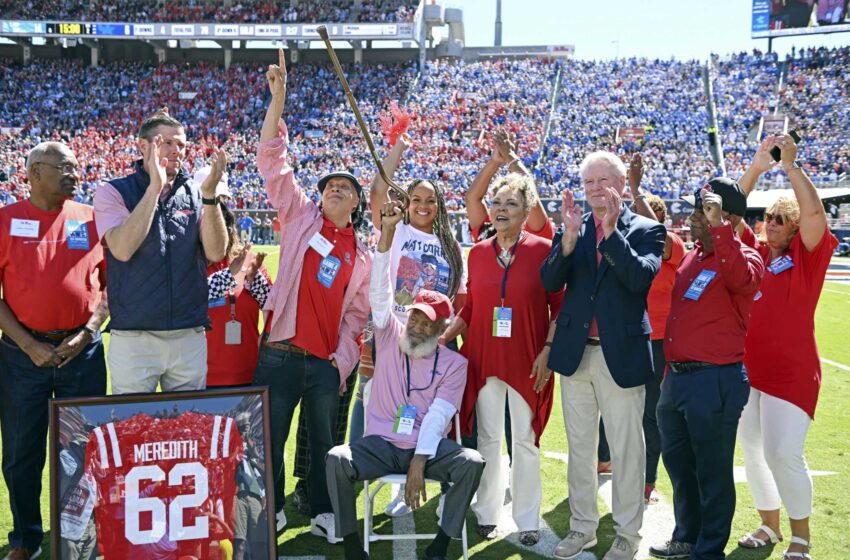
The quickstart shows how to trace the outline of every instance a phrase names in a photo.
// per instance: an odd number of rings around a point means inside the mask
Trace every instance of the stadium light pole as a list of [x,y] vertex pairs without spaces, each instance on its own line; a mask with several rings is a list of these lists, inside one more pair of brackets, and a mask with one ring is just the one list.
[[495,37],[494,46],[502,46],[502,31],[501,8],[501,0],[496,0],[496,10],[495,33]]

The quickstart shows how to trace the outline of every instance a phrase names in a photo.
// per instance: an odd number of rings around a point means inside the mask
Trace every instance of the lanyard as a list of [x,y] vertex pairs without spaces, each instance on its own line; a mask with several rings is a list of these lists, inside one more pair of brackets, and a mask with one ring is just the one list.
[[236,301],[234,293],[232,289],[229,292],[229,297],[230,309],[231,319],[234,320],[236,319]]
[[412,391],[420,391],[429,388],[433,382],[437,372],[437,365],[439,354],[439,345],[436,351],[431,374],[431,380],[427,386],[419,388],[411,388],[411,371],[409,357],[406,353],[405,358],[407,381],[406,391],[408,400],[408,402]]
[[[506,294],[506,286],[509,270],[514,261],[510,258],[506,264],[502,259],[499,250],[496,238],[493,238],[493,245],[497,259],[504,269],[503,279],[501,285],[501,307],[504,307],[504,303]],[[511,257],[515,257],[518,244],[524,234],[521,232],[518,237],[511,250]]]

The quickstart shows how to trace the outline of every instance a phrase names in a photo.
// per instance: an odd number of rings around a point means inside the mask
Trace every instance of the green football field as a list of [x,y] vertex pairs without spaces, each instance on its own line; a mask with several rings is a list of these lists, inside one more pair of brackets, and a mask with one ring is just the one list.
[[[807,439],[806,458],[814,474],[815,506],[812,522],[813,557],[819,560],[841,560],[850,558],[850,458],[850,319],[850,285],[827,282],[817,312],[817,338],[822,358],[829,361],[823,364],[823,382],[817,414]],[[470,556],[479,559],[530,558],[550,558],[557,539],[564,536],[568,530],[569,506],[567,498],[566,463],[567,444],[561,412],[560,391],[556,388],[556,400],[551,418],[541,442],[543,493],[541,542],[532,550],[520,547],[514,534],[496,541],[483,541],[476,535],[474,515],[469,515]],[[323,539],[310,535],[308,518],[296,512],[290,497],[285,509],[289,524],[278,542],[278,556],[338,559],[343,558],[341,545],[330,545]],[[759,523],[746,483],[737,483],[738,504],[727,554],[731,560],[781,559],[784,542],[772,550],[746,551],[735,546],[737,537],[758,527]],[[430,499],[424,507],[413,515],[394,520],[381,513],[390,498],[389,489],[383,489],[376,501],[375,529],[386,533],[414,531],[421,533],[436,531],[436,498]],[[662,464],[658,484],[662,502],[647,508],[643,529],[644,543],[642,548],[668,538],[672,528],[671,487]],[[592,552],[601,559],[615,536],[610,512],[610,476],[600,477],[600,511],[602,518],[598,533],[599,544]],[[421,541],[417,544],[384,542],[372,544],[372,558],[413,558],[423,553],[428,541]],[[6,486],[0,484],[0,557],[8,552],[7,533],[12,529]],[[43,477],[42,510],[48,532],[43,545],[43,558],[49,558],[48,495],[48,473],[46,468]],[[275,246],[266,262],[273,279],[277,273],[277,250]],[[460,542],[453,542],[449,550],[449,558],[461,558]],[[287,444],[287,458],[294,456],[294,436]],[[294,487],[294,480],[288,476],[286,492],[289,497]],[[439,488],[429,486],[429,497],[436,496]],[[788,538],[787,517],[783,515],[783,528]],[[743,465],[739,452],[735,465]],[[357,505],[362,513],[362,495]],[[589,552],[581,558],[595,558]],[[287,465],[287,475],[291,474],[291,466]]]

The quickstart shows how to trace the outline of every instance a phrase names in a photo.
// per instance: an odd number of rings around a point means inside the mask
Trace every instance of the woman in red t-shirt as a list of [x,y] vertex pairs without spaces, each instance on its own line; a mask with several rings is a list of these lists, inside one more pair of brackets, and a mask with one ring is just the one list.
[[212,327],[207,333],[207,387],[221,387],[250,385],[258,358],[260,333],[258,323],[261,309],[271,288],[272,283],[263,264],[266,253],[252,253],[250,244],[244,246],[240,243],[234,215],[223,202],[219,203],[230,238],[225,259],[217,263],[208,263],[208,312]]
[[539,442],[552,408],[554,383],[546,366],[556,318],[564,293],[546,293],[539,270],[551,251],[551,241],[525,232],[524,227],[530,211],[538,202],[533,178],[515,173],[498,180],[491,196],[490,218],[495,227],[496,237],[478,243],[471,249],[468,260],[468,291],[464,307],[445,335],[449,340],[467,328],[461,352],[469,361],[467,381],[461,411],[464,434],[472,431],[473,415],[477,414],[478,439],[477,448],[487,463],[477,491],[477,503],[473,508],[478,520],[478,530],[483,538],[494,539],[505,494],[501,476],[501,452],[507,399],[512,437],[511,491],[513,517],[520,532],[520,542],[529,547],[537,543],[542,486],[541,482]]
[[781,197],[766,210],[762,240],[758,242],[749,229],[741,238],[760,252],[768,268],[753,304],[746,341],[745,366],[751,382],[750,398],[742,413],[738,434],[744,455],[748,482],[762,521],[762,527],[738,541],[742,548],[759,548],[780,541],[780,506],[784,504],[790,519],[792,537],[785,559],[809,559],[810,538],[809,525],[813,499],[812,482],[803,453],[806,435],[814,413],[821,381],[821,372],[814,331],[814,314],[837,238],[828,229],[825,211],[814,186],[795,159],[797,148],[789,135],[770,136],[761,145],[751,165],[739,182],[745,193],[751,193],[760,175],[775,166],[769,151],[775,146],[780,147],[782,168],[793,188],[796,200]]

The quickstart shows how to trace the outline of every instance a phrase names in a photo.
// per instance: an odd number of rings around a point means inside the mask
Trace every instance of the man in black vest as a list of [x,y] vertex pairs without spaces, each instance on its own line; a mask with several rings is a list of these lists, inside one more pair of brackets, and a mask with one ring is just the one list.
[[[160,383],[163,391],[205,389],[207,366],[205,328],[209,322],[207,314],[207,261],[217,262],[224,257],[227,243],[227,230],[215,196],[215,189],[227,164],[223,149],[213,155],[210,173],[200,187],[193,186],[181,165],[185,157],[187,142],[184,126],[168,114],[167,109],[161,109],[142,123],[139,134],[139,147],[145,159],[134,162],[135,173],[99,185],[94,199],[96,226],[106,248],[107,284],[112,317],[110,326],[112,334],[108,356],[113,394],[136,392],[154,392]],[[240,337],[237,328],[229,336]]]

